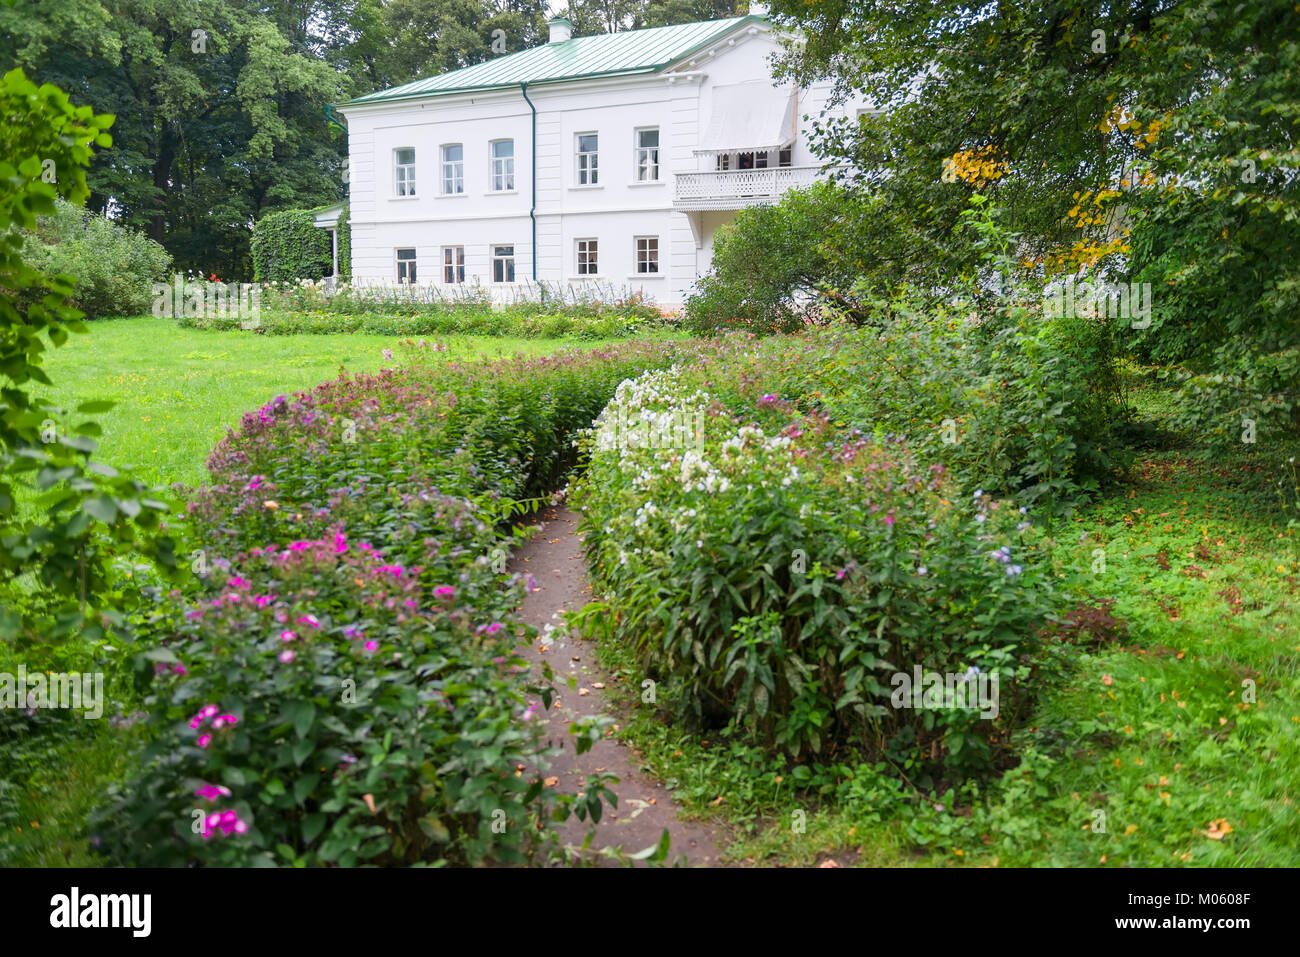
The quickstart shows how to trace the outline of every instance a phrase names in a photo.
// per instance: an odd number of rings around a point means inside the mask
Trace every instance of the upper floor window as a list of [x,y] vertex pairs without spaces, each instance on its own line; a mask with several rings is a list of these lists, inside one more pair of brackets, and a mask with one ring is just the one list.
[[577,181],[580,186],[594,185],[598,184],[598,134],[594,133],[578,134],[577,141]]
[[492,268],[493,282],[500,283],[511,283],[515,281],[514,245],[498,245],[492,247]]
[[721,171],[730,170],[730,154],[719,154],[716,158],[716,169]]
[[515,189],[514,169],[514,145],[513,140],[501,140],[492,142],[491,146],[492,162],[492,191],[509,191]]
[[415,148],[399,148],[394,151],[395,175],[395,194],[400,197],[415,196]]
[[641,129],[636,131],[636,178],[638,182],[651,182],[659,180],[659,129]]
[[416,270],[416,250],[412,248],[398,248],[396,252],[397,279],[399,283],[416,283],[417,279]]
[[787,148],[779,151],[778,156],[778,166],[783,167],[790,167],[792,164],[792,149]]
[[442,147],[442,190],[445,195],[464,194],[464,150],[462,144],[447,144]]

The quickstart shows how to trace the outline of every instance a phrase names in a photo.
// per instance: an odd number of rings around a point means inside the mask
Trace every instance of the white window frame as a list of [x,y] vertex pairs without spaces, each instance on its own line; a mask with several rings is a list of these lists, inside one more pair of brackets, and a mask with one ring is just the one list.
[[[394,247],[394,253],[396,268],[397,280],[399,284],[405,283],[413,285],[418,284],[418,247]],[[402,253],[410,251],[411,257],[402,257]]]
[[[580,187],[595,187],[599,185],[599,131],[594,131],[576,132],[574,141],[575,149],[575,186]],[[583,137],[595,137],[597,147],[593,150],[585,151],[581,149]]]
[[[504,138],[490,141],[489,146],[490,168],[490,192],[515,192],[515,153],[514,140],[510,138]],[[497,157],[496,148],[502,144],[509,144],[511,154],[507,157]]]
[[[416,149],[412,146],[405,146],[393,149],[394,193],[395,198],[407,199],[416,197]],[[399,162],[399,155],[406,150],[411,151],[411,162],[406,164]]]
[[[514,243],[493,243],[490,247],[490,270],[491,281],[495,284],[508,284],[517,281],[513,276],[507,278],[504,265],[502,271],[503,279],[497,280],[497,263],[509,263],[509,273],[516,273],[516,256]],[[498,249],[510,249],[509,255],[498,255]]]
[[[589,278],[599,275],[599,240],[594,237],[583,237],[575,240],[575,275],[582,278]],[[590,244],[585,250],[584,244]],[[584,265],[588,267],[584,272]]]
[[[441,174],[440,179],[441,195],[448,196],[454,196],[465,195],[465,156],[463,143],[447,143],[440,146],[440,152]],[[460,160],[448,160],[447,151],[453,148],[460,148]],[[451,178],[452,184],[458,188],[448,190],[449,171],[453,174]]]
[[[465,247],[460,244],[440,247],[443,281],[447,284],[463,284],[465,280]],[[453,253],[452,261],[448,263],[448,253]],[[449,272],[452,278],[448,278]]]
[[[641,276],[661,275],[660,268],[660,247],[659,236],[655,235],[634,236],[634,267],[636,275]],[[643,265],[649,266],[653,263],[654,269],[642,269]],[[649,255],[652,242],[653,246],[653,261]],[[646,255],[642,256],[643,250]]]
[[[638,184],[648,184],[660,182],[661,178],[660,152],[662,143],[660,127],[638,127],[634,131],[634,162],[633,181]],[[642,134],[652,132],[656,134],[656,145],[652,147],[645,147],[641,145]],[[651,175],[643,177],[641,173],[648,168]]]

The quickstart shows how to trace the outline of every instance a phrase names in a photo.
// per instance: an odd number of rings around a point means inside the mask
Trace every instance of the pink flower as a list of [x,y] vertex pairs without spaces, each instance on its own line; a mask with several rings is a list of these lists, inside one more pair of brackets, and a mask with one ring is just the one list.
[[334,542],[334,552],[337,554],[346,552],[348,547],[346,537],[341,531],[335,533]]
[[214,801],[221,796],[230,796],[232,792],[227,788],[223,786],[209,784],[205,784],[194,792],[197,796],[209,801]]
[[367,651],[373,652],[378,649],[378,642],[373,639],[366,641],[364,646]]
[[295,632],[290,630],[286,630],[281,633],[280,638],[282,642],[287,642],[295,640],[297,636]]
[[197,743],[200,748],[206,748],[212,740],[212,734],[205,734],[198,737]]
[[487,634],[494,634],[501,630],[504,626],[500,622],[494,623],[488,626],[486,630]]
[[452,597],[455,593],[454,587],[450,586],[440,586],[434,589],[434,594],[440,597]]
[[280,661],[286,663],[292,662],[296,656],[293,650],[290,649],[286,649],[280,653],[279,658]]
[[269,595],[265,595],[261,596],[257,596],[253,599],[256,604],[262,607],[264,607],[272,602],[273,597]]

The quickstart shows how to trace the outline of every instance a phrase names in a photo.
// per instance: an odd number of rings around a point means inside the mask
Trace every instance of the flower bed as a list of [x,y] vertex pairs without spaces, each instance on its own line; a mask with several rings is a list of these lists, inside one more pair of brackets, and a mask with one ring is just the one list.
[[548,822],[600,797],[558,798],[540,782],[546,751],[523,711],[528,677],[513,650],[528,633],[513,614],[525,584],[504,573],[500,532],[521,498],[553,490],[574,461],[573,435],[599,412],[621,380],[672,360],[671,345],[628,346],[592,353],[398,370],[338,380],[252,412],[211,454],[212,484],[192,495],[190,516],[199,581],[190,594],[173,593],[153,625],[159,644],[141,658],[141,680],[148,682],[152,743],[138,773],[116,792],[101,816],[103,849],[115,863],[181,864],[519,863],[537,854]]
[[[902,435],[871,435],[822,413],[816,399],[843,388],[854,340],[832,336],[762,343],[737,338],[693,362],[622,385],[586,438],[592,461],[577,489],[593,573],[616,609],[618,635],[634,646],[647,673],[696,722],[714,726],[735,719],[757,741],[798,759],[850,751],[922,761],[941,759],[951,773],[982,769],[994,764],[1023,705],[1023,692],[1041,646],[1037,634],[1051,606],[1050,586],[1025,509],[979,490],[964,494],[942,462],[923,458]],[[993,720],[980,707],[898,707],[891,675],[930,672],[998,677],[1001,704]]]

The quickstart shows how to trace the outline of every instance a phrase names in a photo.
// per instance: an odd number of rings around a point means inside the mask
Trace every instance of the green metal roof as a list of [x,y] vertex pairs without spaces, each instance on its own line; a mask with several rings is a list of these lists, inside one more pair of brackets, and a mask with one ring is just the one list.
[[765,16],[745,16],[734,18],[620,32],[575,38],[562,42],[545,44],[478,64],[359,97],[344,105],[378,103],[396,100],[582,78],[654,72],[717,40],[742,23],[767,21]]

